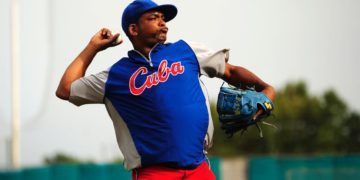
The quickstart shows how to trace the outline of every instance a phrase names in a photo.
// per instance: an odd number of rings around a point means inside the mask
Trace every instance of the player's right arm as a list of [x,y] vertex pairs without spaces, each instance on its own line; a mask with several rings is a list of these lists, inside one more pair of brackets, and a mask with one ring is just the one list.
[[71,84],[75,81],[84,76],[87,69],[97,53],[109,47],[113,47],[122,43],[122,41],[116,43],[116,40],[119,36],[119,34],[112,35],[111,31],[105,28],[103,28],[93,36],[88,44],[85,48],[73,61],[67,68],[62,77],[56,91],[56,96],[64,100],[69,100],[70,94]]

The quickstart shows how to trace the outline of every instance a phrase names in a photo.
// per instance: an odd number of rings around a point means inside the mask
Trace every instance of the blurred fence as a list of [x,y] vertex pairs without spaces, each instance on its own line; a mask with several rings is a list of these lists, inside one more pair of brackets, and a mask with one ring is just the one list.
[[[95,164],[82,164],[80,165],[57,165],[41,167],[31,168],[26,168],[15,171],[0,171],[0,180],[131,180],[131,172],[125,170],[121,164],[101,164],[103,165]],[[210,158],[211,167],[219,180],[220,178],[220,158]]]
[[[233,157],[231,161],[219,158],[210,158],[211,167],[215,174],[218,180],[241,180],[245,179],[252,180],[340,180],[360,180],[360,156],[344,156],[340,157],[334,156],[308,157],[284,157],[256,156],[258,157],[242,158],[237,159]],[[58,165],[21,169],[17,171],[0,171],[0,180],[124,180],[131,179],[131,172],[125,170],[121,164],[81,164],[79,165]],[[240,161],[238,163],[232,161]]]
[[248,180],[262,180],[264,179],[269,180],[360,180],[360,156],[354,156],[334,157],[328,156],[326,157],[254,157],[249,159],[248,170]]

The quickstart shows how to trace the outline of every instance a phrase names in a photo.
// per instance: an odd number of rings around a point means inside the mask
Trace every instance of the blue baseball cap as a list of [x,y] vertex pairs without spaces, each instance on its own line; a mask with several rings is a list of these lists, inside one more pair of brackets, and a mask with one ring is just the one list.
[[130,24],[136,23],[141,16],[142,15],[148,11],[157,10],[163,13],[165,17],[165,22],[167,22],[173,19],[177,14],[177,8],[173,5],[169,4],[159,5],[154,2],[150,0],[135,0],[127,6],[124,11],[122,17],[122,26],[123,30],[127,35],[128,33],[128,28]]

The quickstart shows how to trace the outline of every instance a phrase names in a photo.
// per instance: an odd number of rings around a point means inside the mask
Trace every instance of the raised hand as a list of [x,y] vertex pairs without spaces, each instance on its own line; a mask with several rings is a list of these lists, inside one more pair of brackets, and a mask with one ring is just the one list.
[[113,35],[111,31],[110,30],[106,28],[103,28],[93,36],[88,44],[95,48],[96,51],[101,51],[106,49],[109,47],[113,47],[118,45],[122,43],[123,41],[121,38],[119,33],[117,33]]

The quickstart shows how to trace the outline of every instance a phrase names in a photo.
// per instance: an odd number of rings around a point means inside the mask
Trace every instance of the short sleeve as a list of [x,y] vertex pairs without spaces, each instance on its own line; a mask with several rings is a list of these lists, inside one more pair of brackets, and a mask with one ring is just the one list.
[[75,81],[71,84],[71,87],[69,101],[74,104],[78,106],[85,104],[90,104],[103,103],[105,88],[105,84],[107,80],[109,71],[105,70],[97,74],[90,75],[85,77],[83,77]]
[[208,48],[202,44],[198,43],[191,42],[187,44],[191,47],[191,48],[195,54],[198,60],[200,67],[200,73],[209,77],[217,77],[221,78],[224,74],[225,70],[225,63],[228,61],[229,57],[229,49],[212,50]]

